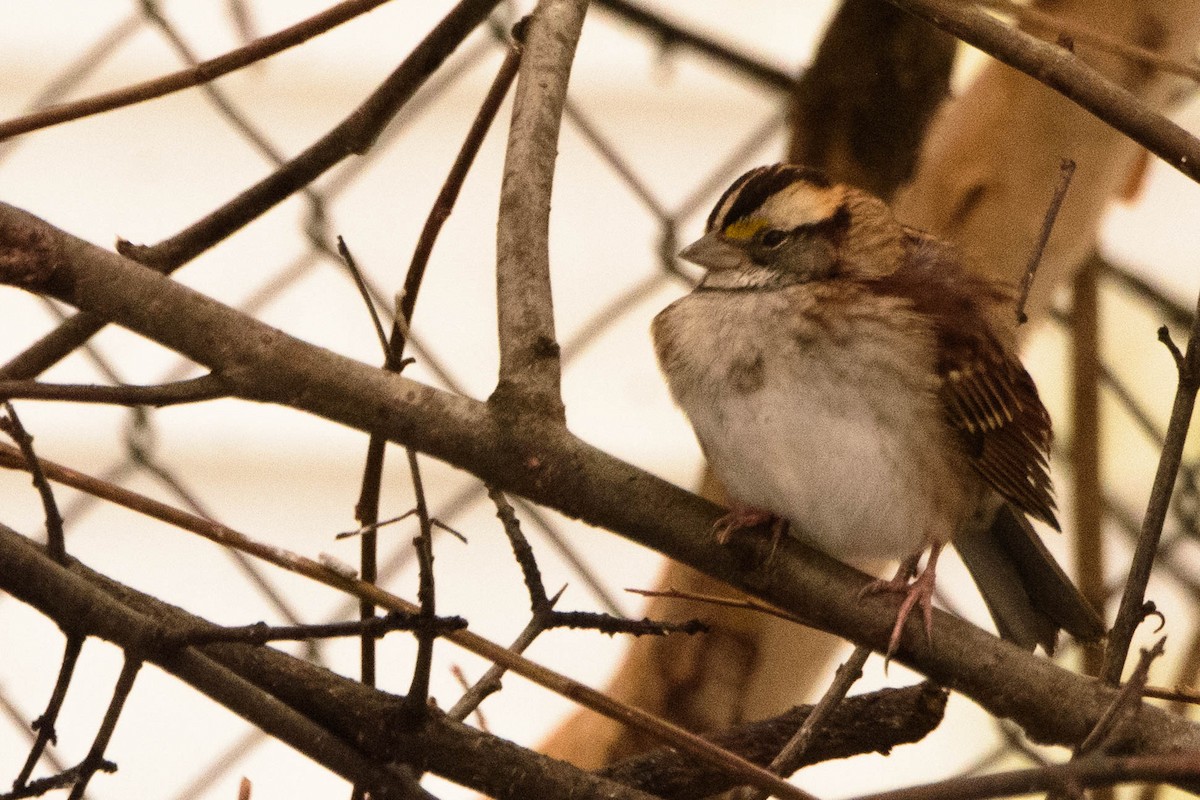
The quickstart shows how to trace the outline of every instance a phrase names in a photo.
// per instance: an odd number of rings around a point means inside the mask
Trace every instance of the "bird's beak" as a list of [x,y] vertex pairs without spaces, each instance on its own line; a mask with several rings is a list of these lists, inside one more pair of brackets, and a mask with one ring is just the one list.
[[741,268],[745,264],[746,258],[744,251],[724,238],[719,231],[713,230],[683,249],[679,254],[680,258],[711,271],[727,271]]

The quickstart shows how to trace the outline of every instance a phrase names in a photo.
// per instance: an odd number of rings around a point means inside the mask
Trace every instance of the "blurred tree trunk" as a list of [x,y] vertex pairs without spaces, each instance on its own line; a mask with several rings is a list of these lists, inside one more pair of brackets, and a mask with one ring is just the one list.
[[[859,185],[889,199],[903,182],[912,180],[897,199],[898,214],[904,222],[939,233],[963,247],[974,267],[996,277],[1018,282],[1032,251],[1064,157],[1074,158],[1078,167],[1027,306],[1032,320],[1043,317],[1055,289],[1064,284],[1093,248],[1101,213],[1130,177],[1140,149],[1063,97],[1010,68],[990,60],[962,96],[946,104],[929,127],[930,117],[945,96],[954,45],[945,35],[877,0],[846,0],[827,31],[813,64],[796,85],[793,139],[788,158],[821,168],[836,179]],[[769,617],[713,607],[703,609],[715,628],[709,636],[637,639],[608,687],[609,694],[695,730],[710,730],[775,714],[822,689],[839,642],[826,634]],[[1200,3],[1177,0],[1058,0],[1033,5],[1100,33],[1187,61],[1200,34]],[[595,767],[650,746],[609,720],[581,710],[552,735],[544,751],[586,767]],[[1161,110],[1178,98],[1181,81],[1080,44],[1075,53]],[[729,593],[725,586],[677,564],[666,564],[657,587],[713,594]],[[654,617],[678,616],[679,601],[653,600],[646,613]],[[703,494],[722,500],[719,486],[707,475]],[[1058,31],[1031,31],[1053,41]]]
[[[1071,275],[1094,249],[1099,221],[1108,204],[1139,181],[1143,149],[1057,93],[1009,67],[989,60],[966,92],[946,107],[929,132],[914,179],[899,196],[896,213],[907,223],[936,232],[963,248],[974,268],[996,278],[1019,282],[1034,246],[1064,158],[1072,158],[1078,166],[1034,283],[1027,310],[1034,321],[1045,316],[1055,291],[1069,283]],[[1192,59],[1200,33],[1200,4],[1192,0],[1057,0],[1033,6],[1120,41],[1135,44],[1184,62]],[[1133,92],[1153,108],[1165,110],[1178,102],[1190,82],[1076,41],[1074,53]],[[1054,42],[1059,32],[1028,25],[1029,32]]]

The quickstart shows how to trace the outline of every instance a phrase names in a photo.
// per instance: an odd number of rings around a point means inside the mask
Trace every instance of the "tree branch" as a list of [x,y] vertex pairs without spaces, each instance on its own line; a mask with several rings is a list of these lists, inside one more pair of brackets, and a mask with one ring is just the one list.
[[162,407],[179,404],[199,402],[227,397],[230,392],[219,377],[214,375],[207,375],[196,378],[157,385],[88,385],[50,384],[27,380],[0,380],[0,399],[27,399],[136,406]]
[[587,6],[586,0],[542,0],[530,19],[514,97],[513,113],[504,168],[497,235],[497,290],[500,361],[499,381],[490,401],[498,408],[515,413],[531,412],[561,421],[564,416],[561,394],[561,366],[555,333],[549,259],[549,220],[551,196],[560,129],[571,66]]
[[893,4],[925,20],[1052,88],[1144,147],[1193,180],[1200,181],[1200,141],[1178,125],[1147,106],[1135,95],[1085,63],[1068,50],[1005,24],[978,8],[953,0],[887,0]]
[[[429,797],[411,791],[411,782],[393,768],[380,768],[336,736],[208,655],[252,646],[233,644],[177,649],[156,647],[171,628],[184,631],[207,625],[203,621],[144,596],[138,596],[157,611],[153,616],[130,606],[111,593],[116,584],[97,584],[98,576],[76,563],[66,568],[50,560],[43,551],[9,528],[0,524],[0,568],[5,590],[50,618],[140,654],[281,741],[350,781],[358,781],[402,797]],[[126,601],[137,594],[127,589]]]
[[[123,253],[168,274],[246,225],[350,156],[367,151],[387,124],[462,41],[486,18],[500,0],[461,0],[362,104],[330,131],[287,164],[176,235],[151,247],[118,243]],[[0,378],[32,378],[58,361],[100,330],[108,321],[85,313],[68,320],[0,369]]]
[[1176,348],[1172,351],[1178,370],[1178,385],[1146,512],[1116,618],[1108,638],[1101,678],[1112,686],[1119,682],[1135,630],[1144,617],[1143,602],[1179,471],[1200,384],[1200,298],[1184,354]]
[[[491,484],[625,536],[765,600],[819,628],[876,649],[883,648],[894,620],[895,606],[888,598],[859,599],[858,592],[870,578],[787,537],[765,567],[767,543],[748,537],[729,546],[718,545],[708,533],[722,509],[580,441],[559,424],[532,416],[517,427],[497,418],[488,405],[420,384],[300,341],[134,263],[63,232],[22,211],[0,203],[0,279],[38,290],[112,320],[202,363],[225,378],[240,397],[288,405],[360,430],[381,432],[390,439],[465,469]],[[1083,739],[1110,703],[1114,691],[1024,651],[952,615],[935,610],[936,647],[928,644],[916,620],[902,641],[897,660],[970,697],[996,716],[1014,719],[1037,741],[1073,744]],[[1145,704],[1120,743],[1134,753],[1200,748],[1200,726]]]
[[[447,632],[446,638],[474,653],[574,702],[670,745],[710,765],[732,774],[753,785],[770,787],[781,797],[801,798],[802,794],[772,774],[714,746],[703,738],[629,705],[622,703],[565,676],[519,656],[520,649],[506,649],[468,630]],[[211,520],[184,512],[114,485],[87,476],[41,459],[39,464],[53,479],[192,532],[237,551],[253,555],[283,568],[393,611],[419,615],[418,607],[372,584],[345,574],[339,570],[279,547],[259,542]],[[26,468],[15,449],[0,445],[0,466]]]
[[0,428],[15,441],[28,465],[33,484],[39,495],[44,511],[48,550],[55,559],[65,563],[66,557],[64,522],[57,501],[42,469],[33,447],[33,438],[25,429],[11,402],[4,400],[3,405],[6,415],[0,417]]
[[258,39],[244,46],[186,69],[99,95],[50,107],[0,123],[0,141],[33,131],[142,102],[206,83],[307,41],[353,18],[376,8],[389,0],[346,0],[290,27]]
[[54,620],[77,623],[94,635],[139,654],[310,758],[381,797],[430,798],[396,762],[438,774],[493,797],[506,800],[533,797],[602,797],[623,800],[653,800],[649,795],[451,721],[431,707],[424,725],[415,731],[395,723],[404,701],[270,648],[237,642],[180,648],[168,647],[173,636],[211,627],[209,623],[75,564],[65,569],[20,535],[0,524],[0,586]]
[[1135,781],[1189,782],[1193,786],[1200,778],[1200,753],[1194,751],[1141,757],[1097,758],[987,775],[956,778],[933,784],[862,796],[853,800],[982,800],[986,798],[1027,795],[1035,792],[1058,789],[1067,785],[1083,788],[1106,786]]
[[[826,723],[812,740],[810,748],[788,766],[789,773],[804,766],[872,751],[887,754],[895,746],[919,741],[936,728],[943,718],[948,695],[945,691],[928,683],[900,688],[890,688],[846,698],[835,708]],[[735,785],[730,778],[684,754],[669,748],[659,748],[624,760],[599,770],[600,774],[634,785],[668,800],[684,800],[716,794]],[[773,718],[745,724],[709,735],[713,742],[765,766],[812,716],[814,706],[796,706]]]

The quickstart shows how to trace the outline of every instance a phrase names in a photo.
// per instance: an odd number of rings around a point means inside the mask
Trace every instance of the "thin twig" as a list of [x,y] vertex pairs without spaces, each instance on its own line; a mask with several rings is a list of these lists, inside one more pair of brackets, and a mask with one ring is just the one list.
[[31,724],[37,733],[25,763],[14,781],[14,789],[21,789],[26,786],[33,771],[49,743],[57,741],[56,723],[64,701],[86,637],[78,634],[68,634],[64,644],[64,650],[56,682],[45,711]]
[[1157,340],[1164,345],[1173,359],[1176,367],[1178,371],[1183,371],[1185,363],[1184,355],[1174,341],[1171,335],[1168,327],[1164,325],[1159,328],[1157,332]]
[[539,618],[542,629],[559,628],[588,629],[607,634],[654,635],[661,636],[676,632],[692,635],[708,631],[708,627],[695,619],[681,623],[670,623],[648,619],[634,620],[604,613],[576,611],[572,612],[555,611],[547,596],[533,550],[523,532],[514,510],[503,493],[493,487],[488,487],[488,495],[495,505],[504,530],[509,540],[516,560],[521,569],[530,599],[531,609],[535,618]]
[[[465,692],[446,714],[451,718],[462,721],[484,701],[487,697],[501,689],[501,679],[508,670],[506,666],[497,663],[492,665],[478,681]],[[509,647],[509,651],[518,654],[523,653],[539,635],[547,630],[546,624],[547,614],[534,614],[526,626]],[[548,607],[551,611],[561,597],[566,588],[565,586],[548,599]]]
[[81,800],[93,775],[108,764],[104,759],[104,755],[126,701],[133,687],[137,675],[143,663],[140,658],[127,652],[122,669],[115,684],[112,698],[90,750],[81,764],[81,772],[67,800]]
[[[428,263],[440,231],[452,212],[470,169],[495,118],[517,75],[523,52],[523,40],[528,18],[524,18],[513,27],[512,36],[505,57],[474,119],[466,137],[421,230],[405,279],[398,304],[399,315],[407,324],[411,325],[416,303]],[[402,352],[405,338],[402,331],[393,331],[392,339],[394,343],[400,333],[398,347]]]
[[13,399],[27,399],[106,404],[126,406],[144,406],[163,407],[180,404],[201,402],[228,397],[230,393],[228,387],[220,376],[210,374],[197,378],[156,385],[100,385],[50,384],[27,380],[0,380],[0,398]]
[[[505,58],[475,118],[423,227],[407,272],[394,318],[390,338],[385,335],[362,275],[340,236],[338,240],[339,251],[351,272],[372,318],[383,349],[385,370],[400,372],[405,366],[404,352],[418,296],[428,262],[439,232],[452,211],[462,186],[501,104],[515,78],[521,51],[518,42],[510,46]],[[355,515],[363,535],[360,545],[360,566],[364,581],[373,582],[377,579],[377,530],[382,477],[387,439],[373,433],[369,439],[359,497],[355,507]],[[364,684],[375,685],[374,641],[363,638],[360,650],[361,677]],[[360,617],[366,618],[374,614],[374,606],[363,600],[360,604]],[[449,532],[462,537],[444,525]]]
[[1144,697],[1166,700],[1179,703],[1200,705],[1200,691],[1194,688],[1181,686],[1172,688],[1153,686],[1146,686],[1143,690]]
[[[361,534],[359,563],[362,580],[374,584],[378,579],[377,531],[382,482],[387,440],[373,433],[369,438],[358,499],[354,508],[355,518],[360,524]],[[399,371],[403,364],[394,355],[394,348],[389,342],[366,282],[343,238],[337,236],[337,248],[354,281],[371,320],[382,350],[385,370]],[[376,686],[376,638],[364,633],[360,639],[360,681],[367,686]],[[376,609],[369,601],[359,599],[359,619],[366,621],[374,618]],[[352,791],[352,800],[365,798],[365,787],[355,786]],[[344,538],[341,533],[335,538]]]
[[[861,677],[863,667],[873,651],[869,648],[860,646],[855,649],[845,663],[837,668],[834,679],[814,708],[794,735],[772,760],[769,769],[782,776],[790,775],[799,766],[815,735],[826,722],[845,697],[854,683]],[[749,800],[766,800],[770,794],[761,791],[751,794]]]
[[686,600],[709,604],[741,609],[766,614],[799,624],[806,624],[797,617],[763,602],[751,597],[733,598],[679,590],[671,587],[663,590],[649,590],[626,587],[625,591],[647,597],[659,597]]
[[409,691],[404,700],[404,716],[409,723],[415,724],[423,720],[428,709],[429,687],[432,664],[433,646],[438,634],[436,627],[436,596],[433,566],[432,527],[416,452],[410,448],[405,448],[415,499],[417,517],[420,524],[420,534],[412,541],[417,553],[419,572],[418,598],[419,604],[419,616],[423,624],[416,630],[417,650]]
[[[1102,480],[1100,377],[1101,373],[1098,271],[1093,259],[1088,259],[1079,266],[1071,284],[1070,348],[1071,370],[1070,386],[1072,417],[1071,445],[1069,456],[1073,474],[1071,507],[1075,570],[1078,587],[1085,600],[1105,618],[1107,595],[1105,581],[1103,537]],[[1097,675],[1102,667],[1102,650],[1090,647],[1082,651],[1082,668],[1088,675]]]
[[47,536],[48,551],[54,559],[60,563],[66,563],[65,535],[63,519],[51,488],[33,448],[33,439],[23,426],[15,409],[10,402],[6,400],[4,406],[7,417],[0,417],[0,429],[7,433],[17,444],[29,469],[32,480],[42,502]]
[[364,525],[357,529],[337,533],[334,538],[339,540],[365,534],[372,531],[376,531],[382,527],[400,522],[412,516],[417,512],[414,507],[400,515],[384,520]]
[[1025,309],[1035,276],[1072,177],[1077,166],[1072,159],[1065,158],[1060,161],[1060,175],[1051,202],[1046,211],[1038,239],[1020,283],[1016,314],[1018,324],[1023,325],[1028,321]]
[[1026,795],[1041,790],[1053,790],[1069,785],[1085,788],[1116,785],[1120,783],[1142,781],[1193,781],[1200,777],[1200,752],[1191,751],[1157,755],[1107,758],[1095,757],[1066,763],[980,776],[955,778],[940,782],[856,797],[851,800],[985,800],[991,798]]
[[337,250],[353,279],[366,308],[385,357],[390,357],[391,349],[387,335],[364,278],[343,237],[339,235],[336,239]]
[[542,534],[571,570],[593,594],[608,613],[616,617],[624,616],[623,610],[616,601],[613,591],[606,585],[595,569],[581,553],[568,536],[554,524],[548,516],[539,506],[519,496],[511,498],[515,508],[519,509],[524,518],[538,531]]
[[1144,597],[1179,469],[1200,383],[1200,298],[1188,340],[1186,354],[1179,353],[1177,347],[1172,350],[1178,369],[1178,386],[1147,508],[1114,624],[1108,636],[1102,680],[1114,686],[1119,682],[1135,630],[1142,620]]
[[1076,748],[1076,756],[1086,756],[1103,749],[1124,717],[1141,701],[1148,678],[1150,667],[1154,660],[1163,654],[1166,640],[1165,635],[1151,648],[1142,650],[1138,665],[1089,734]]
[[709,625],[699,620],[693,619],[678,623],[667,622],[648,618],[636,619],[627,619],[598,612],[576,611],[568,612],[555,610],[550,619],[550,627],[590,630],[609,635],[623,634],[637,636],[663,636],[673,633],[692,635],[710,632]]
[[261,38],[247,45],[183,70],[155,79],[142,82],[117,90],[48,108],[0,123],[0,141],[36,130],[142,102],[212,81],[222,76],[300,44],[383,4],[388,0],[346,0],[295,25]]
[[531,611],[535,615],[547,613],[551,609],[552,605],[546,592],[539,568],[530,545],[522,530],[513,508],[501,491],[489,485],[486,492],[496,508],[496,515],[500,520],[522,574],[530,600]]
[[[261,623],[243,626],[221,627],[191,632],[180,638],[168,640],[170,646],[200,645],[221,642],[238,642],[252,644],[264,644],[276,641],[303,641],[351,636],[368,636],[378,639],[390,632],[416,630],[423,626],[428,626],[429,622],[414,614],[403,612],[392,612],[385,616],[377,616],[369,619],[335,623],[282,626],[271,626]],[[466,620],[460,617],[437,618],[434,625],[440,633],[463,629],[467,624]]]
[[[465,673],[459,664],[452,664],[450,668],[451,674],[459,684],[465,694],[471,691],[472,687]],[[477,727],[482,731],[489,734],[491,730],[486,718],[477,705],[471,710],[474,714]],[[495,688],[488,687],[488,695],[500,688],[498,681],[494,684]]]
[[117,769],[117,765],[110,761],[102,760],[98,762],[82,762],[52,775],[35,780],[25,785],[15,788],[11,792],[0,794],[0,800],[22,800],[26,798],[42,797],[56,789],[62,789],[72,786],[86,774],[93,774],[97,772],[114,773]]

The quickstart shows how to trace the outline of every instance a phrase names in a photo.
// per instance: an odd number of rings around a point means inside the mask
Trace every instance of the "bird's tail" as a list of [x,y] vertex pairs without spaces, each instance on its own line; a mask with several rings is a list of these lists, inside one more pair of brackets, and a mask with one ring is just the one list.
[[1002,637],[1030,650],[1040,643],[1047,653],[1053,653],[1058,631],[1063,629],[1080,641],[1089,642],[1101,639],[1105,633],[1104,622],[1083,597],[1047,549],[1024,515],[1006,503],[1001,506],[990,527],[966,531],[955,537],[954,544],[980,591]]

